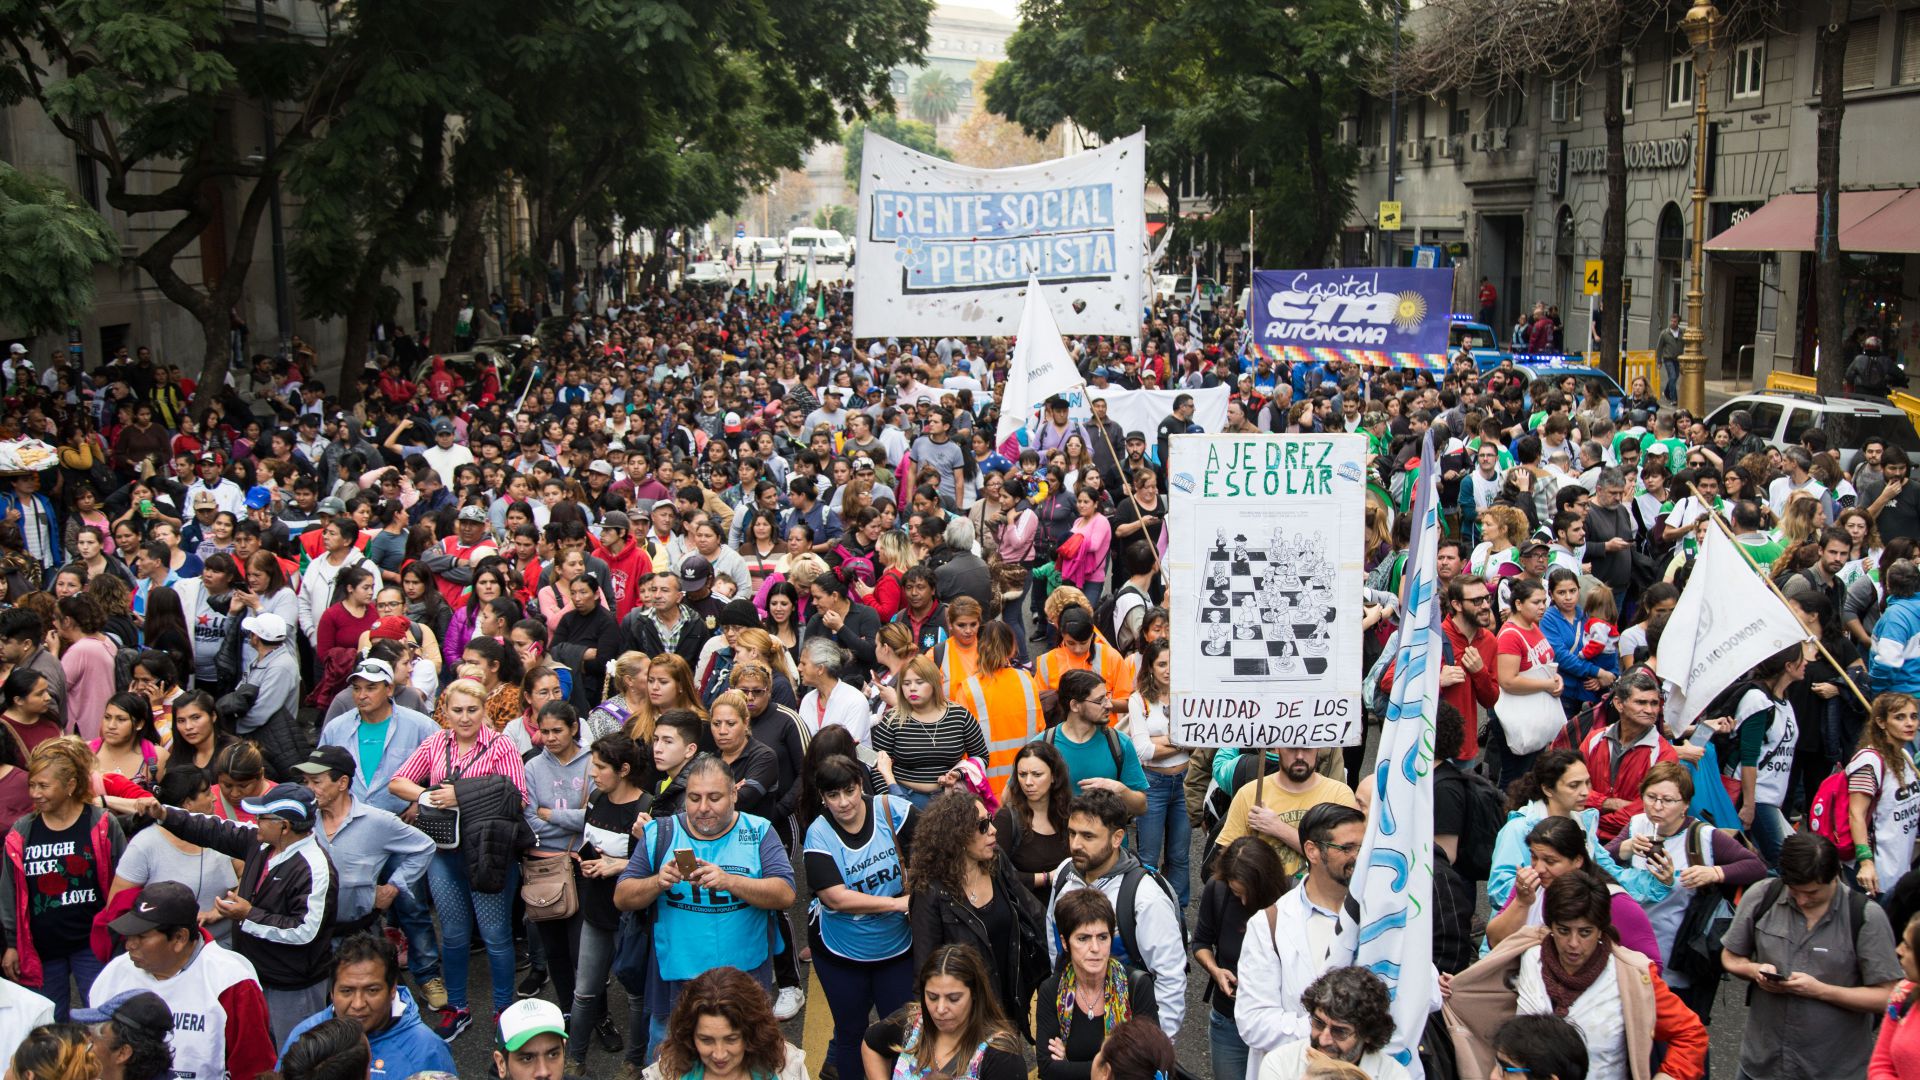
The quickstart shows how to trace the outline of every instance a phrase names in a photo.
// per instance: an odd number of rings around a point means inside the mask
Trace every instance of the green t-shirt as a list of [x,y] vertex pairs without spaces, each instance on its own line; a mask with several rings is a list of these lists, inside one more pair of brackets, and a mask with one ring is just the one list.
[[1762,534],[1756,537],[1744,536],[1735,537],[1736,541],[1746,548],[1749,555],[1763,570],[1769,570],[1772,564],[1784,552],[1784,545],[1777,536]]
[[360,769],[363,783],[371,783],[381,763],[392,718],[390,713],[388,718],[376,724],[362,721],[358,726],[357,733]]
[[1677,438],[1650,440],[1643,444],[1643,454],[1647,446],[1656,441],[1669,448],[1669,469],[1671,473],[1678,473],[1686,467],[1687,454],[1689,447],[1685,441]]

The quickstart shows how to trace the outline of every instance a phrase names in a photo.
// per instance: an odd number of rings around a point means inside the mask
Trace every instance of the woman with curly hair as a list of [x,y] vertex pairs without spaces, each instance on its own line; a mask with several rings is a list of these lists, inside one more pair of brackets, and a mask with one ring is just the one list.
[[983,802],[970,791],[955,788],[933,800],[918,818],[907,877],[909,911],[916,967],[922,971],[943,945],[967,944],[985,960],[993,1000],[1007,1017],[1025,1017],[1031,991],[1044,974],[1044,961],[1037,972],[1028,958],[1044,954],[1044,910],[997,842],[994,824]]
[[932,952],[920,966],[913,1004],[868,1028],[862,1054],[865,1076],[886,1075],[895,1080],[919,1080],[930,1077],[968,1077],[980,1080],[1022,1080],[1026,1073],[1021,1043],[998,1000],[986,962],[978,951],[965,945],[946,945]]
[[658,1046],[658,1059],[642,1073],[646,1080],[807,1080],[805,1053],[785,1041],[764,989],[751,977],[734,967],[718,967],[705,972],[686,983],[667,1023],[667,1038]]

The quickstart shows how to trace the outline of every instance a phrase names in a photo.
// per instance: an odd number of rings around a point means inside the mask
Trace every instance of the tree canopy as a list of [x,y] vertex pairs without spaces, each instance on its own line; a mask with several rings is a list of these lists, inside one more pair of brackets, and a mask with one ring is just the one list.
[[938,145],[933,126],[920,121],[905,119],[884,111],[848,125],[840,138],[845,152],[844,174],[848,184],[858,190],[864,143],[864,132],[870,128],[877,134],[909,148],[946,160],[952,160],[952,154]]

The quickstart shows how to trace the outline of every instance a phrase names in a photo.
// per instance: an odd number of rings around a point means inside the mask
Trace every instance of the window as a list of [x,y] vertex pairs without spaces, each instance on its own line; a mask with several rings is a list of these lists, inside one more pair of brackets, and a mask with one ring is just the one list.
[[1880,21],[1877,17],[1855,21],[1851,24],[1845,52],[1843,76],[1843,89],[1849,91],[1872,88],[1876,82]]
[[103,209],[101,186],[99,180],[99,169],[97,163],[84,152],[76,148],[75,155],[77,190],[82,201],[97,211]]
[[1550,119],[1558,123],[1565,123],[1574,118],[1576,93],[1573,84],[1567,80],[1554,80],[1550,87]]
[[1631,116],[1634,110],[1636,69],[1632,63],[1622,63],[1622,110],[1625,115]]
[[1459,91],[1449,92],[1447,102],[1449,135],[1464,135],[1470,130],[1470,114],[1466,106],[1462,104]]
[[1735,51],[1731,77],[1732,97],[1737,100],[1761,97],[1764,83],[1764,67],[1765,51],[1764,42],[1753,42],[1741,45]]
[[1901,12],[1899,22],[1898,47],[1899,51],[1895,68],[1895,83],[1901,85],[1920,83],[1920,7]]
[[1692,106],[1695,80],[1693,56],[1689,54],[1675,56],[1670,63],[1667,82],[1666,105],[1670,107]]
[[1519,126],[1525,123],[1525,94],[1519,89],[1502,90],[1488,99],[1486,115],[1486,128],[1490,130]]

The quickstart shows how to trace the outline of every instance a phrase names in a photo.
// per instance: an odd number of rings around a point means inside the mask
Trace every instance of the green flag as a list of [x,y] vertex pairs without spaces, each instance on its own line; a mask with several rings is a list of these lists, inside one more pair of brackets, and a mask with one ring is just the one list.
[[816,295],[816,301],[814,311],[814,319],[816,323],[823,323],[825,318],[824,299],[824,287]]

